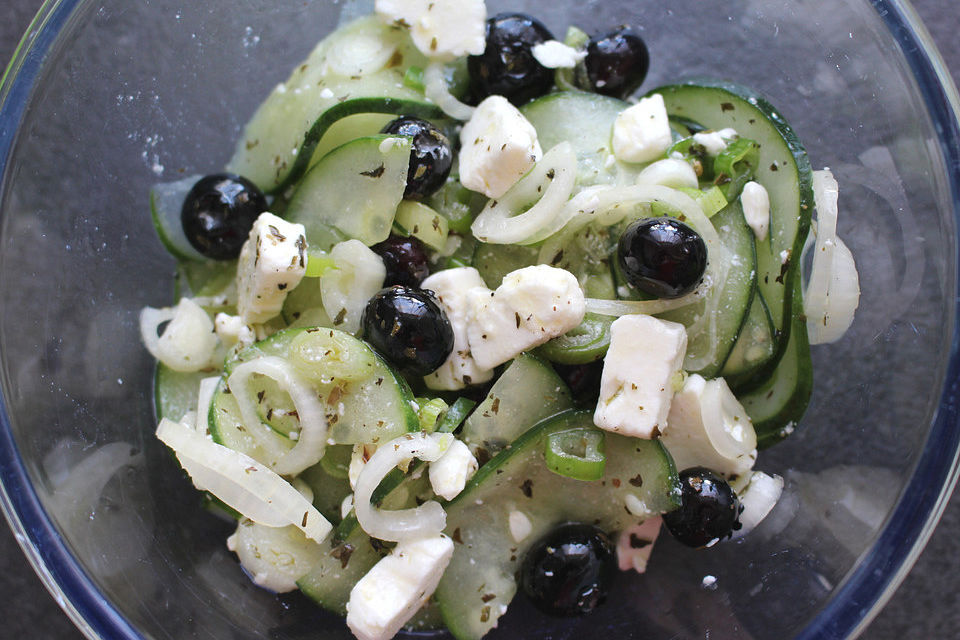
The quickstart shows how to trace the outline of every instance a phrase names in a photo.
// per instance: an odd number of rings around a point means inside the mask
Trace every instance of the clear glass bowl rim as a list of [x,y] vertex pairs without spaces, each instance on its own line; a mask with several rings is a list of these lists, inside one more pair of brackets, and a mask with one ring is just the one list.
[[[955,310],[949,361],[938,410],[915,471],[880,536],[821,611],[796,637],[805,640],[855,637],[864,630],[900,584],[927,543],[948,502],[958,478],[960,450],[960,392],[960,302]],[[0,507],[24,552],[42,582],[79,629],[91,640],[141,640],[142,636],[102,595],[74,558],[42,506],[14,442],[4,399],[0,392]],[[960,167],[960,98],[949,73],[928,32],[907,0],[870,0],[892,34],[913,73],[939,138],[938,142],[946,168]],[[75,10],[84,0],[45,0],[0,79],[0,176],[4,176],[18,128],[49,50]],[[960,223],[960,171],[947,175],[955,219]],[[954,268],[960,270],[960,255]]]

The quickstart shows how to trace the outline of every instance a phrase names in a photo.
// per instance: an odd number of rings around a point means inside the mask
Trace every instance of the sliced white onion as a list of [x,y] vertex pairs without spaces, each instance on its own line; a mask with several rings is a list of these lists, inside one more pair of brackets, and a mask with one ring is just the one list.
[[220,376],[215,376],[202,379],[199,384],[197,409],[195,419],[195,429],[202,434],[206,434],[209,423],[209,411],[213,396],[220,381]]
[[196,488],[208,491],[239,513],[257,523],[273,527],[295,526],[311,539],[322,543],[333,527],[293,486],[273,471],[244,454],[215,443],[189,426],[163,418],[156,431],[157,437],[175,452],[182,466],[188,472]]
[[643,169],[637,177],[636,184],[659,185],[675,188],[691,188],[695,189],[699,187],[698,179],[695,171],[691,165],[685,161],[672,158],[667,158],[652,163]]
[[838,184],[829,170],[813,171],[813,188],[817,214],[816,235],[810,279],[804,292],[804,303],[808,332],[811,344],[821,344],[836,341],[843,335],[852,323],[859,301],[860,291],[858,274],[852,254],[836,234],[838,211]]
[[752,451],[755,459],[756,434],[749,416],[723,378],[716,378],[705,383],[702,395],[701,412],[705,432],[716,452],[727,459],[735,460],[746,457],[750,459]]
[[277,356],[266,356],[239,364],[233,370],[228,379],[227,383],[240,409],[243,421],[249,433],[259,440],[263,440],[265,436],[272,436],[272,430],[261,422],[256,410],[256,405],[249,388],[250,378],[255,374],[266,376],[277,382],[281,389],[287,392],[293,402],[299,418],[300,430],[295,446],[271,462],[270,466],[279,474],[293,475],[319,462],[325,450],[328,426],[323,406],[311,385],[300,376],[289,362]]
[[[499,244],[523,244],[535,241],[550,234],[564,225],[567,220],[561,220],[557,225],[557,219],[570,196],[575,182],[577,162],[576,155],[569,143],[564,141],[550,149],[528,174],[499,198],[490,201],[470,226],[474,236],[484,242]],[[515,213],[535,199],[537,203],[519,215]]]
[[434,62],[429,64],[424,72],[424,89],[425,97],[436,105],[447,115],[454,119],[465,121],[470,119],[474,112],[475,108],[460,101],[450,93],[444,71],[444,66],[440,63]]
[[320,278],[321,300],[325,311],[338,329],[354,334],[359,330],[363,311],[369,299],[380,290],[386,277],[386,270],[382,258],[359,240],[353,239],[336,244],[329,253],[336,266]]
[[363,468],[358,478],[354,495],[354,508],[358,522],[364,531],[372,537],[389,541],[401,541],[440,533],[446,525],[446,513],[438,502],[431,500],[415,508],[390,511],[377,509],[371,505],[372,494],[383,479],[392,469],[414,458],[430,462],[437,460],[447,451],[454,439],[453,434],[442,433],[427,434],[422,432],[402,436],[380,446]]
[[[180,372],[193,372],[209,367],[213,359],[217,344],[213,323],[206,311],[190,298],[182,298],[175,308],[154,309],[149,307],[142,310],[140,316],[140,327],[142,340],[150,353],[161,362],[173,370]],[[162,334],[158,336],[159,325],[169,321]]]

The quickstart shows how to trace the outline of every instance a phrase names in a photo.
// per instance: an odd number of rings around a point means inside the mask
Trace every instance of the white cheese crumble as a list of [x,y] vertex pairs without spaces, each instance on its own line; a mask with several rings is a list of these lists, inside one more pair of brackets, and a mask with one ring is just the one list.
[[470,317],[466,296],[469,289],[486,286],[475,267],[463,267],[440,271],[429,276],[421,284],[422,289],[434,291],[452,326],[454,337],[453,349],[444,363],[436,370],[424,378],[427,388],[438,390],[459,390],[469,385],[489,381],[493,376],[493,369],[480,367],[472,355],[468,341],[467,328]]
[[658,319],[647,315],[623,315],[612,323],[610,345],[605,357],[601,378],[600,395],[594,415],[594,424],[599,428],[629,436],[649,439],[656,437],[665,426],[673,394],[672,381],[680,371],[687,345],[686,330],[682,324]]
[[505,97],[495,95],[487,98],[478,105],[471,118],[465,123],[461,132],[461,149],[459,155],[460,182],[469,189],[483,193],[492,198],[499,198],[526,173],[530,170],[543,154],[535,128]]
[[661,442],[673,456],[678,469],[702,465],[726,476],[738,475],[750,471],[756,459],[756,436],[750,417],[722,377],[708,381],[696,373],[687,377],[681,390],[673,397],[666,424],[662,426]]
[[297,286],[305,274],[307,244],[303,225],[286,221],[268,212],[264,212],[257,218],[241,251],[237,265],[238,309],[240,318],[247,324],[263,323],[280,313],[288,292]]
[[240,350],[252,344],[256,341],[256,334],[253,328],[245,323],[240,317],[221,312],[216,315],[214,319],[215,332],[220,341],[226,348]]
[[709,131],[694,133],[693,138],[694,142],[703,146],[709,156],[717,156],[725,150],[729,143],[739,137],[738,133],[733,128],[726,128],[716,131]]
[[513,509],[508,515],[508,524],[511,536],[515,543],[520,543],[529,536],[532,531],[532,524],[529,518],[524,512]]
[[580,51],[563,43],[556,40],[550,40],[534,45],[532,49],[532,55],[542,66],[553,69],[562,68],[573,68],[582,60],[586,57],[586,51]]
[[614,154],[619,161],[634,163],[649,162],[662,156],[673,142],[665,105],[663,98],[659,93],[641,99],[638,103],[629,107],[619,114],[614,122],[612,140]]
[[412,39],[417,49],[429,58],[445,61],[464,56],[483,54],[485,47],[486,9],[484,0],[375,0],[375,11],[385,22],[409,28]]
[[576,277],[568,271],[546,265],[536,265],[509,272],[495,292],[480,286],[467,291],[467,302],[471,316],[467,328],[468,340],[472,356],[481,368],[490,369],[579,325],[585,315],[585,299]]
[[465,443],[459,440],[454,440],[447,451],[441,458],[429,464],[429,479],[434,493],[446,500],[451,500],[459,494],[464,488],[466,483],[478,469],[478,463]]
[[770,220],[770,201],[768,192],[763,186],[753,180],[745,184],[741,193],[741,202],[745,219],[758,240],[762,241],[767,238]]
[[347,606],[346,623],[358,640],[387,640],[393,637],[410,618],[417,612],[435,590],[453,553],[453,543],[450,538],[442,534],[399,542],[391,553],[381,560],[358,581],[351,591]]

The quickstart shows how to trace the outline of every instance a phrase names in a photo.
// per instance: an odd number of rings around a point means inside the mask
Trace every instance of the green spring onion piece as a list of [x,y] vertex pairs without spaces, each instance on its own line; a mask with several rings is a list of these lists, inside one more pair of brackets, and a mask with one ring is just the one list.
[[453,433],[463,423],[477,403],[476,401],[463,397],[459,397],[443,414],[438,420],[436,424],[436,432],[441,433]]
[[337,478],[348,478],[348,471],[351,460],[353,447],[352,445],[328,445],[325,450],[324,456],[320,459],[320,464],[322,468],[329,476]]
[[307,262],[306,266],[305,277],[314,278],[321,277],[330,270],[336,268],[335,262],[330,258],[326,252],[313,249],[308,249],[307,254]]
[[422,92],[425,90],[424,79],[424,71],[422,68],[415,66],[410,66],[405,73],[403,77],[403,84],[407,87],[416,91]]
[[697,201],[706,216],[710,218],[727,206],[728,202],[722,190],[714,184],[706,189],[681,188],[677,189],[690,196]]
[[556,474],[577,480],[590,481],[601,479],[605,471],[604,432],[590,427],[577,427],[570,429],[556,432],[549,435],[545,443],[545,458],[548,469]]
[[610,326],[614,318],[587,313],[580,324],[563,335],[549,341],[537,349],[537,354],[551,361],[563,364],[586,364],[603,358],[606,353],[610,343]]
[[418,415],[420,422],[420,429],[429,433],[435,431],[437,423],[439,417],[448,407],[447,403],[441,398],[423,398],[417,397],[416,401],[419,407],[418,411]]
[[746,138],[738,138],[730,143],[714,160],[714,184],[720,188],[728,202],[737,198],[745,184],[753,179],[759,159],[759,145],[753,140]]

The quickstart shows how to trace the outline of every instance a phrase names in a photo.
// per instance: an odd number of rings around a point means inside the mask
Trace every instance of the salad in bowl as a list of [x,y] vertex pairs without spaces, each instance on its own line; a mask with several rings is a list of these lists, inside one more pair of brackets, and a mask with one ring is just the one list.
[[801,141],[773,105],[755,90],[725,81],[681,79],[659,87],[643,86],[651,55],[636,28],[620,25],[590,35],[574,26],[555,36],[535,15],[488,12],[482,0],[377,0],[374,14],[347,21],[326,38],[270,93],[247,125],[226,168],[154,186],[150,194],[152,219],[161,240],[178,263],[179,292],[171,307],[142,310],[142,340],[156,359],[157,437],[171,449],[212,512],[237,523],[226,543],[255,584],[276,592],[299,590],[322,607],[340,614],[358,639],[383,640],[405,629],[447,630],[459,639],[480,638],[496,626],[515,596],[527,598],[545,616],[581,616],[601,607],[618,571],[644,572],[661,530],[697,552],[749,534],[777,504],[784,479],[759,470],[757,453],[791,434],[802,418],[812,389],[810,345],[835,341],[851,326],[860,290],[853,255],[837,235],[838,185],[829,170],[814,171]]

